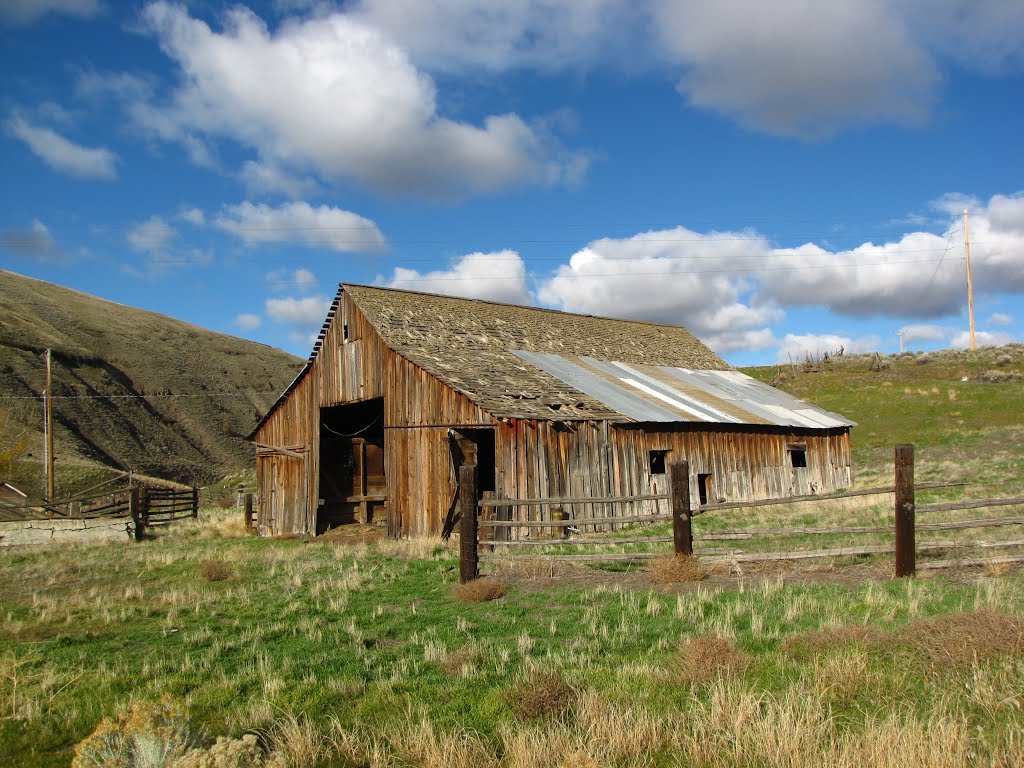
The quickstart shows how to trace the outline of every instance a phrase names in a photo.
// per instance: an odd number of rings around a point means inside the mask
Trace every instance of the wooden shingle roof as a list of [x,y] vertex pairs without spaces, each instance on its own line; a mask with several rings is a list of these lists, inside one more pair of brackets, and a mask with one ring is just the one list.
[[567,313],[553,310],[367,286],[345,284],[341,285],[391,349],[458,391],[496,417],[555,419],[623,419],[616,410],[524,360],[512,352],[532,352],[620,361],[627,364],[679,367],[694,370],[731,370],[730,366],[682,327]]

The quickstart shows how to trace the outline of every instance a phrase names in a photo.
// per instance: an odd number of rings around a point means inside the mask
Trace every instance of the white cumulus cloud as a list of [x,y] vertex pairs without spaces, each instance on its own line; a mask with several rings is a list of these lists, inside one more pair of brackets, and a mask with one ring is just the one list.
[[[1014,341],[1013,335],[1005,332],[976,331],[975,336],[976,346],[980,347],[989,346],[999,346],[1008,344]],[[971,345],[971,339],[969,330],[964,330],[955,334],[950,341],[950,346],[959,349],[968,349]]]
[[279,292],[295,289],[302,293],[309,293],[319,288],[319,282],[314,273],[305,268],[298,268],[294,270],[283,268],[271,272],[266,275],[266,280],[270,285],[272,291]]
[[465,255],[456,260],[449,269],[422,273],[412,269],[396,268],[390,278],[382,282],[388,287],[518,304],[531,304],[532,300],[527,285],[525,263],[516,251],[504,250],[499,252],[485,253],[478,252]]
[[155,253],[164,251],[173,241],[177,240],[179,236],[178,232],[159,216],[151,216],[149,219],[131,228],[126,234],[126,238],[131,246],[137,251]]
[[268,316],[276,321],[299,328],[308,328],[320,325],[326,316],[331,303],[329,299],[323,296],[272,298],[266,300],[265,307]]
[[61,256],[61,251],[46,225],[38,220],[33,220],[30,227],[26,229],[11,229],[0,231],[0,249],[16,256],[24,257],[45,262],[58,260]]
[[876,336],[853,338],[848,336],[832,334],[790,334],[785,335],[777,350],[777,361],[799,363],[807,359],[820,360],[826,355],[832,356],[838,353],[853,354],[867,352],[878,349],[880,345],[880,339]]
[[18,115],[8,120],[7,127],[10,133],[24,142],[30,150],[55,170],[70,174],[76,177],[90,179],[111,180],[117,177],[117,155],[108,149],[83,147],[62,136],[51,129],[33,124]]
[[[180,69],[181,82],[168,105],[145,104],[135,111],[156,134],[169,139],[231,139],[255,150],[262,167],[301,172],[311,171],[333,180],[353,178],[391,194],[440,197],[489,192],[524,183],[551,180],[563,165],[542,136],[515,114],[488,115],[479,126],[451,120],[438,114],[435,82],[412,64],[403,50],[375,28],[344,13],[320,15],[304,21],[290,20],[272,31],[251,11],[239,5],[226,13],[223,31],[216,31],[179,5],[156,1],[144,9],[144,22]],[[254,181],[268,181],[255,167],[247,171]]]
[[304,202],[294,202],[275,207],[247,202],[226,206],[214,222],[217,227],[235,235],[248,245],[258,245],[278,243],[294,243],[322,247],[341,252],[369,252],[386,250],[387,240],[373,221],[348,211],[324,205],[314,207]]
[[251,313],[240,313],[234,319],[233,324],[242,330],[254,330],[258,328],[262,325],[262,319],[259,315]]

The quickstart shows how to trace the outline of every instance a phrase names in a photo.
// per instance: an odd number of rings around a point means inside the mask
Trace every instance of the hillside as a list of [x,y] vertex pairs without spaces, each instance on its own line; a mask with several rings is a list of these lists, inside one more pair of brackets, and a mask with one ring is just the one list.
[[48,283],[4,271],[0,273],[0,428],[9,442],[22,433],[27,437],[27,451],[6,473],[27,490],[39,492],[42,454],[42,411],[39,396],[45,381],[44,349],[53,351],[53,383],[58,492],[69,492],[99,464],[187,482],[206,482],[252,464],[252,449],[245,437],[301,367],[301,360],[278,349],[210,331],[166,316],[114,303]]
[[878,478],[891,479],[893,444],[913,442],[931,480],[951,478],[996,487],[1009,477],[1024,478],[1024,345],[1012,344],[1001,347],[987,347],[976,350],[946,350],[885,355],[848,355],[813,364],[771,366],[745,369],[746,373],[826,409],[840,413],[859,423],[851,432],[855,479],[870,484]]

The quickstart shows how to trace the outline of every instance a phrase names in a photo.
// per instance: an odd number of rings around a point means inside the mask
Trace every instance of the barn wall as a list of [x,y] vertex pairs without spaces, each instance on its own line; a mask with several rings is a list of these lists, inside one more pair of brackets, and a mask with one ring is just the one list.
[[315,515],[319,496],[319,408],[384,397],[385,410],[385,473],[388,499],[389,529],[395,535],[440,534],[456,491],[449,449],[448,429],[453,427],[494,424],[493,418],[466,398],[388,348],[348,295],[344,293],[325,332],[318,354],[305,375],[260,428],[254,438],[257,443],[296,450],[306,457],[301,460],[263,450],[257,454],[257,472],[261,503],[258,521],[262,533],[312,534],[316,529]]
[[[667,450],[667,461],[689,460],[693,503],[698,504],[698,474],[711,474],[709,501],[736,501],[786,496],[802,493],[827,493],[851,484],[849,435],[847,431],[800,433],[763,429],[724,430],[693,428],[657,432],[646,428],[616,428],[605,422],[581,422],[562,425],[549,422],[513,420],[498,427],[497,456],[498,495],[507,498],[622,496],[667,492],[668,474],[650,474],[649,451]],[[563,509],[575,518],[670,511],[666,501],[631,502],[631,509],[604,504],[568,504]],[[806,445],[807,468],[793,470],[788,445]],[[551,507],[534,507],[515,510],[519,518],[548,519]]]

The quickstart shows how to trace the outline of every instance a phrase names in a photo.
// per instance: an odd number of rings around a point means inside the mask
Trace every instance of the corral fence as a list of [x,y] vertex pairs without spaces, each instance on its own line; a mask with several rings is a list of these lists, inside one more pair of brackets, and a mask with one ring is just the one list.
[[[139,484],[131,475],[124,474],[94,486],[79,495],[46,502],[27,502],[19,512],[16,520],[88,520],[124,518],[130,534],[137,540],[142,540],[147,529],[166,526],[182,520],[198,518],[200,492],[198,487],[185,488],[163,487]],[[126,483],[125,487],[115,487],[121,483]]]
[[[894,485],[835,493],[691,506],[689,465],[685,460],[669,466],[670,486],[667,493],[620,496],[510,499],[484,498],[478,491],[476,466],[463,464],[459,473],[460,557],[460,580],[464,583],[478,577],[481,547],[491,551],[506,549],[514,551],[540,546],[560,549],[557,554],[513,555],[504,560],[535,560],[594,562],[632,562],[666,557],[670,551],[563,553],[561,548],[670,543],[675,556],[699,556],[702,562],[732,564],[800,560],[893,553],[895,576],[915,575],[918,551],[954,550],[953,560],[927,563],[924,567],[1024,562],[1024,556],[1016,555],[981,560],[959,557],[960,550],[1024,547],[1024,538],[984,542],[928,541],[917,543],[917,531],[960,531],[979,528],[1002,528],[1024,525],[1024,516],[981,518],[917,524],[916,514],[1024,505],[1024,497],[971,499],[918,505],[916,491],[961,487],[966,483],[914,482],[914,446],[897,445],[894,454]],[[892,523],[863,526],[797,526],[727,530],[711,528],[697,537],[701,547],[694,548],[693,518],[708,513],[894,494]],[[624,505],[651,500],[668,501],[671,513],[662,513],[546,520],[513,519],[514,508],[549,507],[559,508],[573,504],[603,504]],[[893,543],[784,551],[744,552],[714,544],[744,542],[762,538],[804,537],[891,534]],[[672,521],[672,536],[643,535],[642,527],[635,537],[596,537],[583,529],[633,523],[654,523]],[[524,529],[542,536],[514,539],[508,534],[513,529]],[[490,535],[481,541],[481,531]]]

